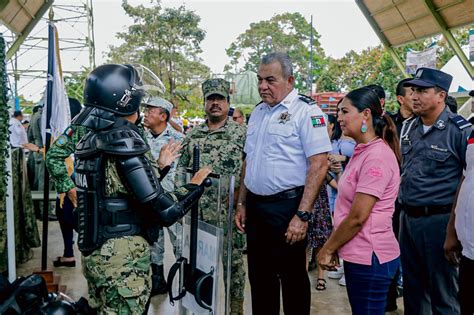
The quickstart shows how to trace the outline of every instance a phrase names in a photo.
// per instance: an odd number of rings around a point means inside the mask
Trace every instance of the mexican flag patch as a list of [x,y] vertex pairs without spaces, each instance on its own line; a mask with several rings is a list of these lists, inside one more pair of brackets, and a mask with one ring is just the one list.
[[311,120],[313,127],[321,127],[326,126],[326,123],[323,115],[318,115],[320,116],[311,116]]

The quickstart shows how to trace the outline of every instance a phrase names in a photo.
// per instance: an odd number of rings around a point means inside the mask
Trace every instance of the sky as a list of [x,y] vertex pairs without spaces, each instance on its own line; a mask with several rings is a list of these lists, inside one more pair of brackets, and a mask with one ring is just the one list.
[[[286,12],[300,12],[309,22],[313,14],[313,25],[321,36],[320,41],[327,55],[339,58],[352,49],[353,50],[360,51],[368,47],[377,45],[379,41],[377,37],[353,0],[312,0],[294,1],[274,0],[241,1],[229,0],[210,1],[196,0],[181,1],[163,0],[162,5],[166,7],[174,7],[184,4],[187,8],[196,12],[201,18],[200,26],[206,31],[206,37],[201,45],[203,50],[201,57],[214,73],[220,73],[229,61],[225,51],[238,36],[250,27],[251,23],[269,19],[274,15]],[[127,22],[131,21],[125,14],[121,6],[117,5],[117,1],[108,0],[94,1],[94,9],[95,23],[99,24],[106,16],[118,17],[108,21],[107,27],[98,27],[95,32],[96,46],[96,57],[99,62],[104,60],[101,52],[107,51],[108,45],[120,43],[113,35],[118,31],[125,31]],[[147,5],[150,1],[130,1],[131,4],[142,4]]]
[[[313,14],[313,24],[320,36],[320,42],[327,55],[338,58],[351,50],[360,51],[370,46],[375,46],[379,44],[379,40],[353,0],[239,0],[190,0],[184,1],[162,0],[162,6],[167,7],[176,7],[184,4],[186,8],[192,10],[201,17],[200,27],[206,31],[206,37],[201,44],[203,52],[200,56],[214,74],[222,73],[224,66],[230,61],[224,50],[242,33],[249,28],[251,23],[269,19],[274,15],[286,12],[300,12],[309,22]],[[125,13],[121,6],[121,0],[93,0],[94,21],[95,25],[94,31],[96,51],[96,66],[106,62],[106,53],[110,45],[120,45],[121,41],[115,37],[116,33],[126,31],[128,26],[133,22]],[[19,69],[37,69],[46,68],[46,51],[30,50],[18,59]],[[38,101],[44,88],[45,80],[21,79],[18,85],[19,94],[23,94],[29,99]],[[88,65],[88,55],[86,50],[81,52],[64,52],[61,55],[64,70],[78,70]],[[74,25],[57,26],[61,38],[84,36],[87,32],[85,26],[78,23]],[[40,22],[32,33],[41,36],[46,36],[46,22]],[[66,0],[56,0],[54,4],[81,4],[77,1]],[[129,0],[129,4],[136,5],[141,4],[148,6],[151,1]],[[54,17],[59,17],[67,15],[64,11],[57,10]]]

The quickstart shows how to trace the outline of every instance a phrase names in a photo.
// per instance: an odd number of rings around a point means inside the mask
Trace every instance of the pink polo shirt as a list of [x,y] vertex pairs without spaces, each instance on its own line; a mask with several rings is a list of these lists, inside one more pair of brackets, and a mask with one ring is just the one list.
[[338,193],[336,201],[334,214],[335,228],[337,229],[341,222],[350,212],[353,200],[357,192],[374,196],[378,199],[362,228],[354,237],[338,250],[339,256],[349,262],[366,265],[371,265],[371,257],[374,252],[381,263],[386,263],[400,256],[400,249],[392,228],[392,218],[395,208],[395,203],[397,196],[400,182],[399,167],[395,155],[388,145],[381,139],[378,138],[366,144],[358,144],[355,148],[354,153],[347,166],[338,184]]

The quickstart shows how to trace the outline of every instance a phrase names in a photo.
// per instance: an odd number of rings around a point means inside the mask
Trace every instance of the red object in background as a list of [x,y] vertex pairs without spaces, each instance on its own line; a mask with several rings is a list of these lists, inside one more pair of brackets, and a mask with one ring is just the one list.
[[335,115],[336,113],[337,107],[336,107],[339,100],[345,96],[345,93],[335,92],[323,92],[319,93],[315,93],[310,96],[315,100],[316,100],[317,104],[322,110],[323,112],[327,114],[331,114]]

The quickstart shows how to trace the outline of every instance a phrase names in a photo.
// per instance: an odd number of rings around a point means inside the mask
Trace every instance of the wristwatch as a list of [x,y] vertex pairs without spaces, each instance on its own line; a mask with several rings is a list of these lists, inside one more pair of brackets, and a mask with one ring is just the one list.
[[302,221],[307,222],[312,218],[312,213],[311,213],[308,211],[306,211],[298,210],[296,214]]

